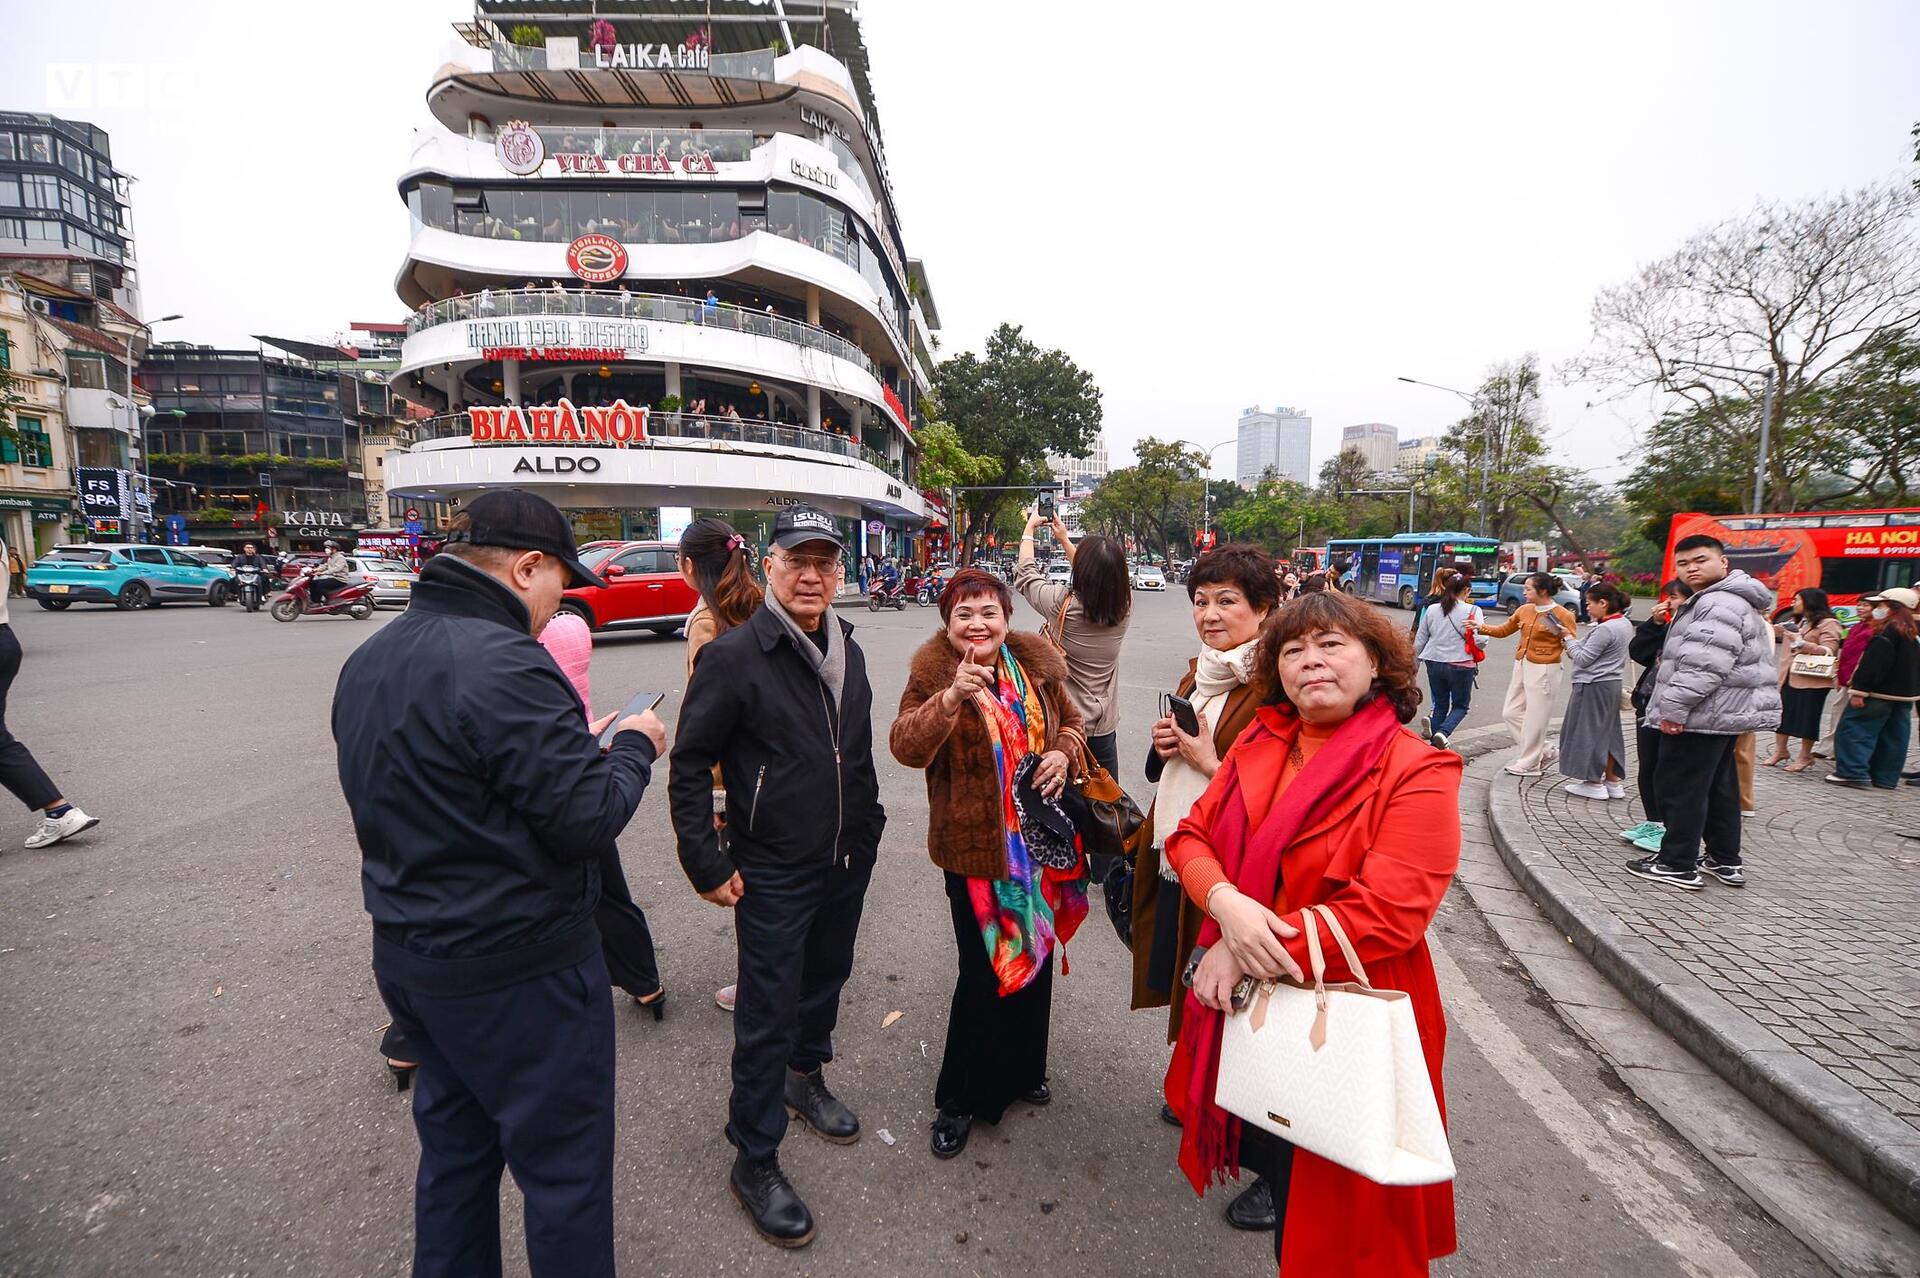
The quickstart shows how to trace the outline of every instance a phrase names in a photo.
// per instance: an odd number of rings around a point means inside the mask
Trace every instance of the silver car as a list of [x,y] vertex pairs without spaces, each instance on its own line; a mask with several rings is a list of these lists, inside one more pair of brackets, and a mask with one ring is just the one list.
[[388,605],[406,607],[410,602],[414,585],[418,580],[418,574],[399,561],[383,557],[354,555],[351,562],[365,578],[374,581],[373,598],[376,606]]

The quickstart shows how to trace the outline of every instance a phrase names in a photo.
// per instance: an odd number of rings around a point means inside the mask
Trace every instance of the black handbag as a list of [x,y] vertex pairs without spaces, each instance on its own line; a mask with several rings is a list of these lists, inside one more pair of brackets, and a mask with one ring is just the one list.
[[1145,823],[1144,814],[1111,774],[1093,757],[1083,738],[1068,729],[1065,735],[1077,737],[1082,770],[1077,776],[1070,776],[1062,801],[1080,834],[1088,854],[1108,858],[1109,870],[1101,885],[1108,917],[1123,944],[1131,947],[1132,843]]

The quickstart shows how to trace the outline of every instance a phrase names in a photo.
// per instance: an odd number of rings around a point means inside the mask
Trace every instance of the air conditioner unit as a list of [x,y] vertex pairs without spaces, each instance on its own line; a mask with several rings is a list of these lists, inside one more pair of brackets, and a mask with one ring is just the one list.
[[43,298],[36,296],[29,296],[28,301],[31,309],[39,313],[51,315],[50,304]]

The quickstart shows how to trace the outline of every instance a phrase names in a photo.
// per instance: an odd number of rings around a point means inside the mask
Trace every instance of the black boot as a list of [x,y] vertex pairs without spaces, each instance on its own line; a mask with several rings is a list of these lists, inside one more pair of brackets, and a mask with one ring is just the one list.
[[790,1114],[800,1119],[825,1139],[838,1144],[850,1144],[858,1141],[860,1129],[857,1117],[831,1093],[824,1082],[823,1069],[818,1068],[805,1074],[788,1069],[785,1083],[785,1100]]
[[950,1159],[958,1156],[966,1147],[970,1134],[972,1119],[970,1115],[960,1114],[941,1108],[937,1112],[931,1128],[931,1151],[937,1158]]
[[812,1215],[783,1173],[774,1154],[754,1160],[738,1154],[729,1177],[729,1186],[734,1198],[748,1213],[756,1230],[768,1241],[783,1248],[801,1248],[813,1240],[816,1228]]
[[1270,1183],[1263,1175],[1233,1199],[1224,1213],[1228,1223],[1236,1229],[1251,1231],[1273,1231],[1276,1227],[1276,1212]]

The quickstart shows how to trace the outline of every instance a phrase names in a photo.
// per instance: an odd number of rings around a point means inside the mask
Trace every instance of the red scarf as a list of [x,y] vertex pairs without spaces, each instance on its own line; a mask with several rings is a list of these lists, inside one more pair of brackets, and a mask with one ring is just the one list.
[[[1375,768],[1400,726],[1389,701],[1377,697],[1338,727],[1277,798],[1260,828],[1248,839],[1249,810],[1239,784],[1236,751],[1226,758],[1225,801],[1209,834],[1211,847],[1236,889],[1265,905],[1276,900],[1283,854],[1298,834],[1349,794]],[[1164,1085],[1165,1099],[1184,1122],[1178,1163],[1201,1194],[1212,1180],[1239,1174],[1240,1121],[1215,1104],[1224,1014],[1203,1006],[1189,991],[1177,1047]],[[1253,730],[1238,744],[1275,738],[1290,750],[1299,736],[1300,720],[1288,709],[1283,709],[1284,725],[1278,733],[1257,718]],[[1197,943],[1209,947],[1221,942],[1221,927],[1209,917],[1202,927]],[[1314,902],[1288,902],[1300,907]]]

